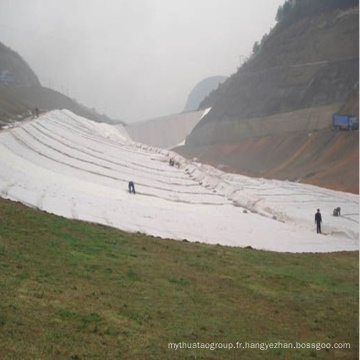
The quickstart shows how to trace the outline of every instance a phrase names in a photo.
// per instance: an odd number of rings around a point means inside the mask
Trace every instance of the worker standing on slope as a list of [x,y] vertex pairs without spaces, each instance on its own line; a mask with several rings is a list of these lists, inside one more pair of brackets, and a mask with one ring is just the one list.
[[317,211],[315,215],[315,222],[317,225],[317,233],[320,233],[321,235],[321,229],[322,217],[320,211],[320,209],[317,209]]
[[132,181],[130,181],[128,185],[129,191],[130,193],[134,193],[135,195],[135,189],[134,182]]

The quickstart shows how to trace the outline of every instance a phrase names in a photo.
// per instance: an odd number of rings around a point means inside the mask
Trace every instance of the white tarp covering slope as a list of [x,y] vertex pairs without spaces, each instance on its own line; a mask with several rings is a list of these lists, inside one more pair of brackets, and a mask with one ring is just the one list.
[[[20,124],[16,127],[0,132],[0,196],[19,201],[31,206],[66,217],[104,224],[132,232],[138,231],[156,236],[235,246],[250,246],[254,248],[286,252],[326,252],[358,249],[359,204],[357,195],[333,191],[303,184],[252,178],[225,173],[211,167],[188,161],[172,152],[133,142],[113,126],[93,122],[75,115],[68,111],[53,111],[35,120]],[[324,235],[317,235],[315,230],[314,215],[317,208],[322,210]],[[136,195],[128,193],[128,180],[133,180],[137,191]],[[331,216],[333,209],[340,206],[342,210],[342,217]],[[169,166],[169,158],[174,158],[177,166]]]

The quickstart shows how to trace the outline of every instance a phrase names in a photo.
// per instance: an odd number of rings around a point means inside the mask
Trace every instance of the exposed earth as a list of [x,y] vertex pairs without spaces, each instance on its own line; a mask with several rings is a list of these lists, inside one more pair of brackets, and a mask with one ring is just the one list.
[[338,131],[326,129],[311,133],[280,134],[255,138],[248,138],[235,143],[225,143],[193,148],[178,147],[175,151],[188,158],[196,157],[202,162],[210,164],[225,171],[256,177],[272,178],[283,180],[297,181],[336,190],[359,194],[359,131]]
[[358,3],[354,5],[339,2],[337,7],[298,18],[294,21],[280,22],[263,39],[248,61],[203,101],[201,108],[211,108],[210,112],[199,122],[187,138],[184,146],[176,148],[177,153],[189,158],[197,157],[202,163],[207,163],[227,171],[252,176],[304,182],[324,187],[359,194],[359,131],[333,130],[333,115],[338,114],[359,117],[359,12]]

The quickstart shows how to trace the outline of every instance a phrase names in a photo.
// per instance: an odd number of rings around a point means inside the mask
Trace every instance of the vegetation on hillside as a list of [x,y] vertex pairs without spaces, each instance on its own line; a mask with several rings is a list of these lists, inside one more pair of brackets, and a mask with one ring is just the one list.
[[[43,359],[102,359],[275,359],[353,359],[358,357],[358,252],[322,254],[289,254],[175,241],[128,233],[98,225],[64,219],[0,198],[0,344],[0,358],[4,360]],[[233,345],[233,349],[209,349],[210,344]],[[209,348],[174,348],[174,343],[186,346],[200,344]],[[334,346],[338,343],[344,348],[317,349],[311,346]],[[236,349],[237,343],[247,344],[256,348]],[[297,349],[284,348],[285,344],[302,345]],[[276,348],[264,349],[264,344],[277,344]]]
[[[354,15],[347,25],[337,25],[343,21],[339,18],[335,19],[333,10],[339,10],[359,5],[359,0],[287,0],[283,5],[279,7],[276,15],[277,25],[268,32],[264,34],[260,40],[255,41],[252,48],[252,53],[246,58],[242,59],[237,72],[233,75],[216,90],[210,93],[202,102],[199,107],[201,109],[214,106],[221,99],[229,96],[229,90],[237,81],[238,75],[245,71],[265,71],[271,67],[282,66],[288,66],[297,63],[303,63],[352,58],[358,55],[358,16],[354,26]],[[327,29],[323,32],[324,22],[328,22]],[[331,70],[331,73],[340,74],[340,70]],[[314,16],[318,16],[313,23],[311,20]],[[308,75],[303,74],[304,82]],[[355,73],[352,79],[357,79]],[[330,41],[333,46],[328,46]],[[323,77],[329,77],[326,73]],[[323,88],[326,92],[327,87]]]
[[43,112],[56,109],[67,109],[79,115],[95,121],[109,123],[119,123],[126,125],[123,121],[111,119],[104,114],[100,114],[94,109],[90,109],[80,104],[74,99],[72,99],[57,91],[42,87],[37,77],[33,71],[20,55],[0,42],[0,128],[5,125],[14,121],[19,121],[30,116],[36,107],[40,108]]
[[359,5],[359,0],[286,0],[284,4],[278,8],[277,12],[276,17],[277,22],[281,23],[285,23],[289,24],[302,18],[307,16],[314,15],[326,11],[337,9],[342,9],[353,6]]
[[[344,9],[350,7],[359,5],[359,0],[286,0],[284,4],[280,6],[277,11],[276,18],[278,25],[283,26],[288,26],[301,19],[311,16],[317,15],[324,12],[339,9]],[[261,40],[254,43],[251,56],[244,62],[245,67],[251,59],[257,54],[259,53],[272,31],[272,29],[269,34],[264,34]]]
[[[199,104],[201,108],[212,107],[212,111],[202,120],[202,124],[210,119],[212,114],[220,121],[222,115],[214,112],[226,104],[226,109],[221,110],[236,118],[263,116],[304,108],[340,102],[344,101],[349,92],[353,90],[358,78],[358,68],[359,20],[357,11],[347,12],[342,17],[337,9],[343,9],[353,5],[358,6],[358,0],[288,0],[279,8],[277,16],[278,23],[270,32],[254,43],[251,56],[244,61],[233,75]],[[257,73],[262,74],[260,78],[247,81],[250,76],[256,77]],[[279,74],[275,74],[277,67],[284,67]],[[278,94],[278,99],[268,99]],[[267,108],[262,111],[258,110],[262,106]],[[269,82],[269,89],[264,90]],[[308,66],[311,62],[315,66]],[[300,67],[301,63],[306,66]]]
[[[0,74],[3,75],[7,74],[11,77],[11,81],[17,84],[23,85],[27,85],[40,86],[40,83],[37,77],[30,67],[23,59],[18,53],[6,46],[0,42]],[[5,77],[2,81],[7,79]]]

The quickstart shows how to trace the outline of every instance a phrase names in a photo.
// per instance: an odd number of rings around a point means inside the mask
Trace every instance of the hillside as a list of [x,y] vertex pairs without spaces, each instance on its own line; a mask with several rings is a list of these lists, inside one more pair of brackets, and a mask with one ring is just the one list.
[[[23,122],[0,132],[0,282],[2,290],[0,313],[0,358],[5,360],[122,359],[255,359],[355,359],[358,353],[359,267],[359,196],[301,184],[232,175],[192,161],[187,161],[172,152],[133,142],[114,126],[96,123],[64,110],[44,113],[37,119]],[[323,236],[315,233],[312,211],[320,205],[324,217]],[[254,344],[287,344],[287,348],[241,348],[245,341]],[[127,189],[129,179],[135,180],[136,194],[130,194]],[[333,206],[341,206],[341,216],[331,217]],[[209,349],[210,343],[226,344],[227,348]],[[179,166],[169,166],[169,158],[173,158]],[[190,348],[191,344],[204,344],[203,348]],[[326,343],[327,349],[319,348]]]
[[359,57],[359,14],[357,6],[327,10],[305,16],[291,22],[280,22],[270,33],[264,37],[249,60],[216,91],[203,101],[201,108],[212,107],[211,111],[199,123],[187,139],[185,146],[175,150],[186,157],[196,157],[203,161],[233,171],[250,175],[302,181],[335,189],[359,193],[359,160],[358,133],[332,132],[332,115],[343,111],[348,115],[359,115],[358,101]]
[[[298,254],[280,253],[159,239],[138,233],[130,234],[109,227],[66,219],[12,202],[0,199],[0,211],[2,222],[0,229],[1,246],[0,251],[0,283],[2,287],[0,321],[0,358],[4,360],[40,359],[44,360],[165,359],[181,360],[186,359],[228,360],[241,359],[263,360],[268,359],[333,359],[352,360],[357,358],[359,352],[358,335],[359,252],[339,252],[327,254]],[[210,340],[233,345],[233,349],[185,348],[176,350],[169,345],[182,342],[208,344]],[[252,342],[293,344],[294,348],[266,349],[236,348],[236,342]],[[296,343],[316,345],[328,343],[332,349],[295,348]],[[340,343],[343,348],[334,348],[334,343]]]
[[[300,184],[261,179],[256,179],[225,173],[209,166],[186,160],[172,152],[131,141],[124,130],[107,124],[99,124],[78,116],[67,110],[47,112],[34,121],[28,121],[0,133],[0,169],[0,196],[22,202],[27,205],[66,217],[102,224],[133,232],[140,232],[160,237],[225,245],[291,252],[323,252],[349,250],[358,250],[358,196]],[[325,223],[323,230],[328,236],[318,236],[314,228],[312,212],[321,207],[325,220],[330,217],[334,208],[340,206],[343,215]],[[128,192],[128,184],[131,179],[135,184],[136,196]],[[170,166],[170,159],[174,159],[174,166]]]
[[10,83],[21,84],[27,86],[40,86],[39,80],[28,64],[26,63],[20,55],[11,49],[0,42],[0,79],[1,83]]
[[222,83],[226,80],[226,76],[213,76],[202,80],[192,89],[188,97],[185,105],[184,112],[194,111],[198,109],[200,105],[203,101],[212,91],[217,89],[221,83]]
[[[106,116],[107,115],[97,113],[96,111],[80,104],[75,100],[68,97],[57,91],[39,86],[27,86],[15,84],[0,84],[0,126],[16,120],[21,120],[30,116],[36,106],[43,112],[58,109],[68,109],[80,116],[99,122],[114,123],[115,121]],[[115,122],[118,123],[122,123],[120,120]]]
[[14,121],[21,120],[30,116],[36,107],[43,111],[59,109],[68,109],[79,115],[98,122],[117,123],[123,123],[120,121],[115,121],[103,114],[99,114],[94,110],[80,104],[77,101],[66,96],[57,91],[42,87],[36,75],[33,71],[20,55],[0,42],[0,127]]

